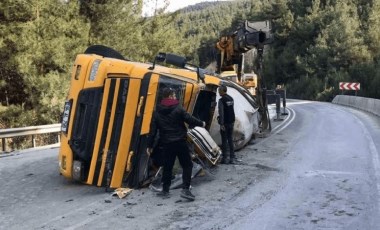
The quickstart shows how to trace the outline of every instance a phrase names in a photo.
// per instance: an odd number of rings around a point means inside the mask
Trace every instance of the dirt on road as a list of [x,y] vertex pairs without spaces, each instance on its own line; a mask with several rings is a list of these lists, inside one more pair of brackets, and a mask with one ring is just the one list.
[[39,150],[35,153],[12,154],[0,159],[0,182],[2,186],[0,193],[0,229],[114,229],[118,228],[135,229],[224,229],[262,205],[280,190],[287,173],[278,167],[279,163],[289,154],[286,150],[289,143],[289,137],[273,131],[268,137],[252,140],[250,144],[236,153],[237,159],[237,164],[219,165],[204,171],[192,180],[192,192],[196,197],[195,201],[190,202],[180,197],[181,189],[173,189],[168,200],[157,197],[155,192],[148,188],[137,189],[123,199],[106,192],[101,188],[74,183],[67,180],[59,175],[57,163],[58,148],[47,150]]

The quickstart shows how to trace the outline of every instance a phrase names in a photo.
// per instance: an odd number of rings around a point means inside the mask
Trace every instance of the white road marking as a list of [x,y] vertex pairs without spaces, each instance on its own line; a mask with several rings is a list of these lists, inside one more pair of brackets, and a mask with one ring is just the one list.
[[294,120],[296,116],[296,114],[294,110],[288,107],[286,108],[289,113],[289,115],[281,122],[283,123],[279,125],[272,129],[269,136],[266,138],[259,141],[260,145],[261,144],[269,140],[270,140],[274,133],[275,134],[276,134],[280,132],[291,124]]
[[[288,107],[286,108],[289,112],[289,116],[288,116],[284,119],[283,123],[276,127],[272,129],[272,132],[275,131],[274,134],[276,134],[283,130],[284,129],[291,124],[294,120],[296,116],[296,114],[294,110]],[[287,120],[291,119],[290,120],[290,121]]]
[[313,103],[313,101],[300,101],[298,102],[287,102],[288,105],[293,104],[306,104]]

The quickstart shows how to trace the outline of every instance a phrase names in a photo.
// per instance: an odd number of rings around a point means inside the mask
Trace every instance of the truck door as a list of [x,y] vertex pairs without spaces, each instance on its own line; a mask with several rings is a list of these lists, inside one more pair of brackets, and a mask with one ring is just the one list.
[[[126,184],[130,187],[136,187],[141,186],[146,179],[150,176],[150,171],[149,158],[146,153],[147,141],[147,136],[150,131],[150,125],[154,108],[155,110],[156,105],[160,103],[162,99],[162,90],[168,87],[173,89],[180,104],[187,110],[190,108],[191,101],[195,99],[195,91],[194,86],[192,83],[177,79],[173,77],[164,75],[152,74],[148,90],[146,102],[143,106],[144,108],[142,121],[140,134],[132,138],[133,150],[129,155],[133,154],[133,159],[129,161],[132,167],[127,167],[130,172],[125,179]],[[140,122],[135,121],[135,125],[138,125]],[[141,86],[141,90],[145,87]],[[138,128],[133,129],[138,131]]]

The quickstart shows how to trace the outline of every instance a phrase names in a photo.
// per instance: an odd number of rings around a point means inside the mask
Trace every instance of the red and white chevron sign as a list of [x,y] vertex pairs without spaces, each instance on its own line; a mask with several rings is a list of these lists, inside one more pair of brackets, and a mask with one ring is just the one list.
[[353,82],[355,83],[344,82],[340,82],[339,85],[339,89],[342,90],[360,90],[360,83],[357,83]]

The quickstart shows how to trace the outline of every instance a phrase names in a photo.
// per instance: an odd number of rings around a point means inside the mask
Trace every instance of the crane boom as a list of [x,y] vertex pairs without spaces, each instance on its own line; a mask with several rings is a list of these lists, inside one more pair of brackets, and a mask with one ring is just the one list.
[[262,69],[264,45],[270,44],[273,40],[273,35],[271,32],[271,23],[268,21],[262,21],[252,22],[246,21],[238,26],[236,31],[229,35],[222,36],[216,44],[216,47],[219,51],[217,62],[217,68],[216,72],[222,76],[223,76],[223,72],[230,71],[235,71],[237,82],[241,82],[242,71],[244,56],[245,53],[253,49],[257,49],[257,58],[254,66],[257,77],[257,82],[255,96],[256,102],[258,103],[259,109],[262,119],[262,129],[270,129],[270,124],[266,100],[266,89],[265,82],[262,75]]

